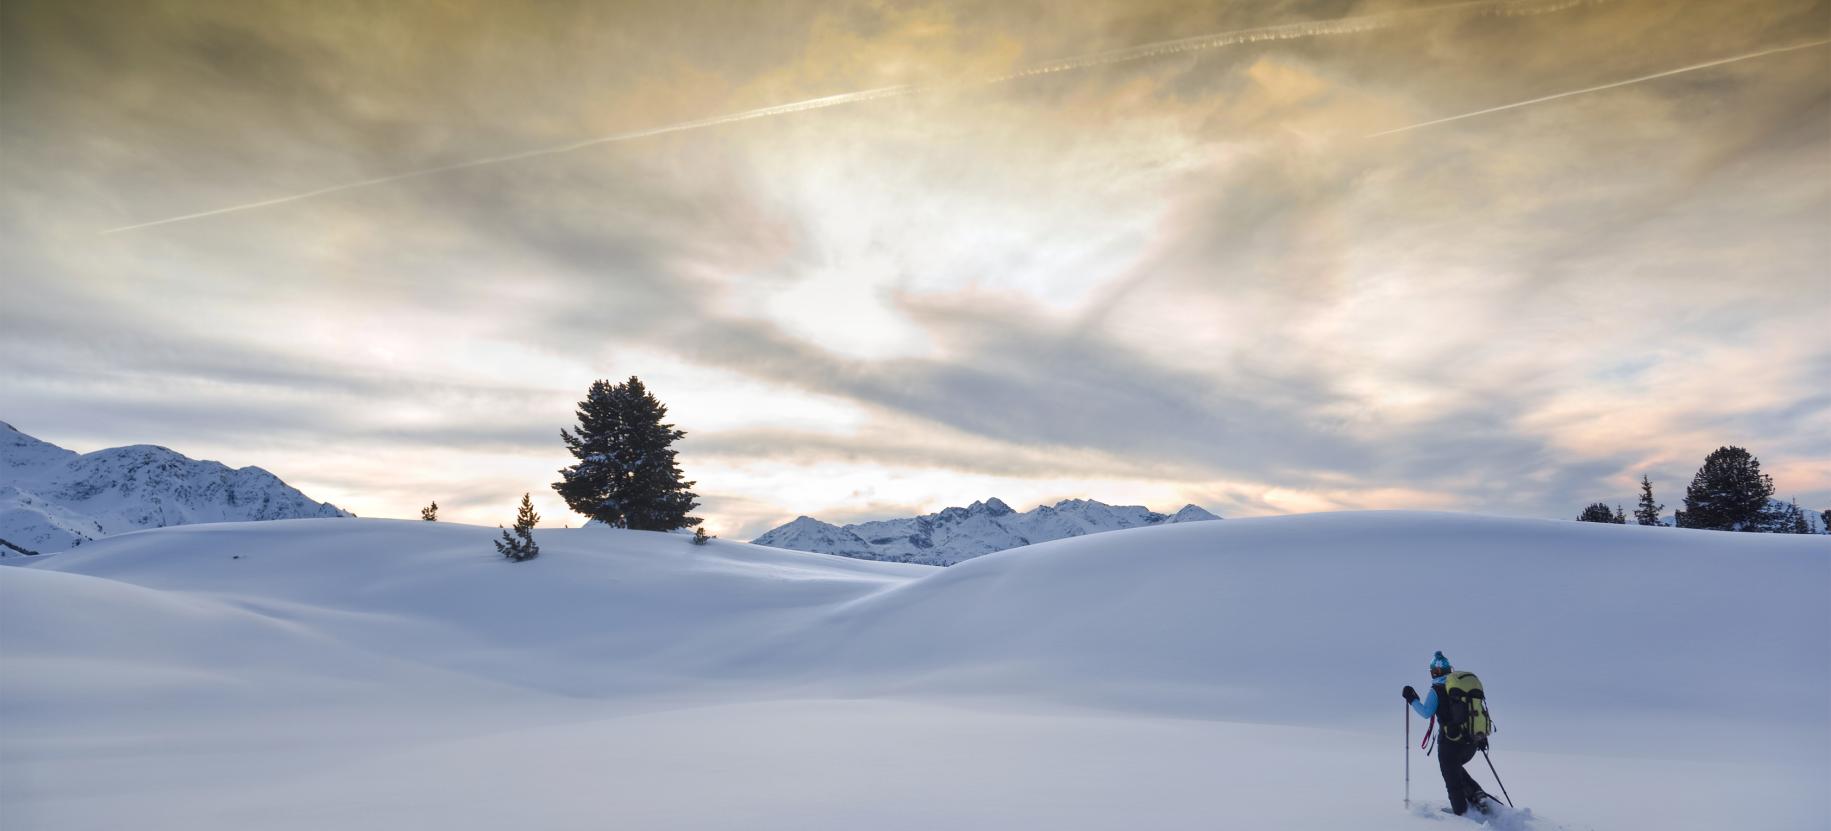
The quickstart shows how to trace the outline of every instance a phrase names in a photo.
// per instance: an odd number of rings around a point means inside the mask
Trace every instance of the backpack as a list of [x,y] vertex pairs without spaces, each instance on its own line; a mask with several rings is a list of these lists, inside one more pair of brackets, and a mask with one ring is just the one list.
[[1494,731],[1481,682],[1473,672],[1453,672],[1444,678],[1445,697],[1438,715],[1441,739],[1445,741],[1477,743]]

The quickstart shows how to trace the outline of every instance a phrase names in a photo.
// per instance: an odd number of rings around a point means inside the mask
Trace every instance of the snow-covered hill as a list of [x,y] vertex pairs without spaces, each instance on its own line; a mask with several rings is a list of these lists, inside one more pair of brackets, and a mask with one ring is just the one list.
[[195,525],[113,537],[0,572],[0,798],[8,829],[446,829],[1109,829],[1113,828],[1434,831],[1476,826],[1440,816],[1435,760],[1411,749],[1413,813],[1402,810],[1402,684],[1422,685],[1432,649],[1483,675],[1497,718],[1493,760],[1515,800],[1534,811],[1496,826],[1516,831],[1823,828],[1825,808],[1811,797],[1831,775],[1831,548],[1826,539],[1416,513],[1365,513],[1248,519],[1141,528],[1044,543],[937,569],[618,529],[537,529],[541,557],[513,565],[493,553],[495,529],[413,521],[323,520]]
[[[1800,512],[1809,533],[1816,534],[1826,534],[1826,529],[1823,517],[1823,509],[1814,509],[1799,505]],[[1791,500],[1769,499],[1769,510],[1777,517],[1783,517],[1788,515],[1788,511],[1795,503]]]
[[260,467],[232,469],[217,462],[194,460],[161,446],[135,445],[80,454],[37,439],[0,421],[0,542],[0,553],[13,554],[20,551],[55,552],[107,535],[148,528],[210,522],[353,516],[331,504],[315,502]]
[[1152,512],[1141,506],[1113,506],[1092,500],[1068,500],[1018,513],[996,497],[964,508],[952,507],[927,515],[836,526],[805,515],[753,539],[752,544],[866,559],[934,565],[948,565],[1014,547],[1108,531],[1166,524],[1221,519],[1196,505],[1187,505],[1173,515]]

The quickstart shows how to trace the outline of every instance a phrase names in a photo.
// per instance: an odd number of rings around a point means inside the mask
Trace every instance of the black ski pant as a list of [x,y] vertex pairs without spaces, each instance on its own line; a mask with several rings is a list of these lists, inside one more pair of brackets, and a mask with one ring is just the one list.
[[1440,768],[1446,787],[1452,811],[1458,815],[1465,814],[1470,804],[1485,792],[1463,766],[1471,761],[1478,750],[1473,743],[1440,741],[1437,747]]

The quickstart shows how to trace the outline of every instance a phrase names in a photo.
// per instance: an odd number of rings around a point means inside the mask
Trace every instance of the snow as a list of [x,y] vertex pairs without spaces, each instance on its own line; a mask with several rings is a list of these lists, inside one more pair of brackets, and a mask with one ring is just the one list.
[[[1477,825],[1445,814],[1434,759],[1411,750],[1413,812],[1402,808],[1402,684],[1421,685],[1433,649],[1482,676],[1495,708],[1494,762],[1522,809],[1488,826],[1516,831],[1825,827],[1815,795],[1831,775],[1831,547],[1825,539],[1419,513],[1354,513],[1170,524],[1041,543],[939,569],[607,528],[537,529],[541,558],[511,565],[490,548],[496,529],[443,523],[346,519],[191,525],[122,534],[0,570],[0,799],[7,829],[606,828],[766,829],[1115,828],[1452,829]],[[1498,794],[1479,756],[1470,770]]]
[[1094,533],[1155,525],[1221,519],[1196,505],[1186,505],[1172,516],[1153,512],[1142,506],[1112,506],[1093,500],[1073,499],[1019,513],[995,497],[963,508],[952,507],[924,516],[866,522],[840,527],[804,515],[751,541],[755,544],[868,559],[936,565],[950,565],[979,556],[1016,547]]
[[216,462],[193,460],[167,448],[143,444],[79,454],[27,435],[0,421],[0,539],[26,550],[47,553],[69,548],[106,535],[145,528],[193,523],[314,517],[346,517],[351,515],[330,504],[315,502],[260,467],[233,469]]
[[[1826,530],[1823,519],[1822,509],[1815,509],[1805,506],[1799,506],[1802,515],[1810,534],[1825,534]],[[1792,499],[1784,500],[1771,497],[1768,502],[1770,511],[1784,515],[1793,504]]]

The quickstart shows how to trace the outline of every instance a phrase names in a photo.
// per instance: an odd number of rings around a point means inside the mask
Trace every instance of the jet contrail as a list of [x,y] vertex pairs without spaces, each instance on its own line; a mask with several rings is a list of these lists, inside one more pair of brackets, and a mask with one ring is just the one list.
[[[1498,2],[1494,0],[1467,0],[1406,11],[1381,13],[1356,17],[1282,24],[1216,33],[1150,43],[1067,58],[1026,67],[1010,73],[982,80],[977,84],[993,84],[1062,71],[1075,70],[1172,54],[1250,43],[1364,32],[1387,28],[1415,19],[1461,9],[1482,9],[1498,7],[1549,5],[1542,3]],[[1565,9],[1583,0],[1565,0],[1554,5]]]
[[1042,63],[990,78],[925,85],[899,85],[833,95],[592,138],[564,144],[475,159],[348,182],[299,193],[113,228],[101,232],[107,235],[300,201],[328,194],[453,171],[572,152],[589,147],[798,112],[866,102],[948,88],[990,85],[1046,74],[1248,43],[1366,32],[1456,10],[1554,11],[1580,4],[1586,0],[1467,0],[1406,11],[1383,13],[1325,21],[1314,21],[1266,26],[1150,43]]
[[1831,39],[1827,39],[1764,50],[1748,54],[1701,63],[1620,81],[1545,96],[1409,125],[1368,134],[1365,138],[1374,138],[1470,118],[1564,98],[1616,88],[1680,74],[1781,53],[1831,44]]
[[917,89],[911,86],[894,86],[829,96],[599,137],[566,144],[476,159],[345,183],[280,197],[114,228],[101,232],[106,235],[299,201],[327,194],[452,171],[575,151],[583,148],[752,119],[873,100],[912,93]]

